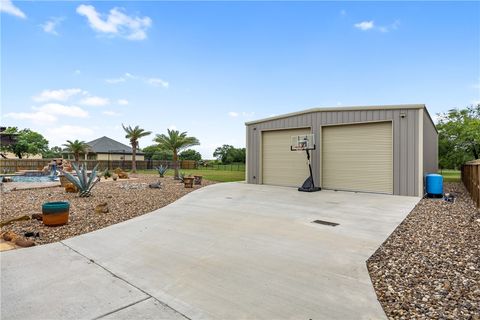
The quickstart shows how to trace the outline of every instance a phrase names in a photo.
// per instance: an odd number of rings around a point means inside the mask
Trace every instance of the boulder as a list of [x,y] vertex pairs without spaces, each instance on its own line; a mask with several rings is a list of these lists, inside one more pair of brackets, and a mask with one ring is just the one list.
[[35,246],[35,242],[34,241],[21,238],[18,238],[14,243],[19,246],[24,247],[30,247]]
[[161,182],[156,182],[158,183],[153,183],[149,184],[149,188],[159,188],[160,190],[161,186]]
[[31,215],[31,219],[35,219],[41,221],[43,220],[43,215],[41,214],[35,213]]
[[31,219],[30,216],[26,215],[24,215],[19,217],[10,219],[0,223],[0,227],[2,227],[6,225],[10,224],[17,221],[29,220]]
[[95,208],[95,212],[99,214],[102,213],[107,213],[109,212],[108,203],[105,202],[105,203],[98,204]]
[[78,188],[72,183],[66,183],[65,186],[65,191],[68,193],[74,193],[78,192]]
[[15,233],[16,232],[8,231],[4,233],[2,237],[5,241],[10,241],[14,242],[21,237]]

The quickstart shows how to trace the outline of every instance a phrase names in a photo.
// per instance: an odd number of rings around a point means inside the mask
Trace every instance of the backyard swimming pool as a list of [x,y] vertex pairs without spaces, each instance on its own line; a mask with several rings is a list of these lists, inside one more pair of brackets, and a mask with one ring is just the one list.
[[[56,177],[53,179],[49,176],[26,176],[21,175],[17,176],[10,176],[13,182],[51,182],[58,181],[58,177]],[[1,181],[1,177],[0,179]]]

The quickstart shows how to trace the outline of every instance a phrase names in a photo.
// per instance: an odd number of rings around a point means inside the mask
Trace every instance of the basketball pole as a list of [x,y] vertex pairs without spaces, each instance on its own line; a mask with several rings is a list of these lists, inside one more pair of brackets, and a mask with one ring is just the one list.
[[[322,189],[319,187],[315,187],[313,178],[313,174],[311,164],[309,149],[307,147],[305,150],[307,155],[307,159],[308,163],[310,176],[308,177],[300,188],[298,188],[298,191],[305,192],[312,192],[319,191]],[[317,149],[316,148],[315,144],[312,150],[313,150]]]
[[308,163],[309,167],[309,171],[312,182],[312,186],[315,187],[314,183],[312,170],[310,158],[309,149],[306,149]]

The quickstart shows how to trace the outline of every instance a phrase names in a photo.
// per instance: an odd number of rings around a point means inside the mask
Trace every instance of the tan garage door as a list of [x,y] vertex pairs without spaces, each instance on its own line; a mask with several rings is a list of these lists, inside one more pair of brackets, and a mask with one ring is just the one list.
[[263,184],[300,187],[309,175],[306,156],[306,152],[296,151],[290,151],[291,140],[291,136],[306,134],[311,134],[311,129],[297,129],[291,130],[266,131],[262,133],[262,170]]
[[323,187],[328,189],[385,193],[393,194],[393,162],[392,139],[392,122],[380,122],[380,123],[328,126],[322,128],[322,160],[323,166],[322,175]]

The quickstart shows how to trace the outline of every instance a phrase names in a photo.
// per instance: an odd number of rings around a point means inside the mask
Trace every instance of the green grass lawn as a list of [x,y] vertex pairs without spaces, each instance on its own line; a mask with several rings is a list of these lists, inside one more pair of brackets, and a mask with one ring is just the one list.
[[[215,170],[207,169],[209,170],[199,169],[181,169],[180,172],[184,172],[185,174],[196,175],[202,175],[204,179],[212,181],[222,182],[245,181],[245,171],[239,171],[219,170]],[[138,170],[137,173],[148,174],[153,174],[158,175],[158,172],[155,170]],[[173,176],[174,171],[172,169],[168,169],[166,176]]]
[[440,174],[443,176],[444,180],[444,182],[460,182],[461,180],[461,172],[458,170],[453,170],[446,169],[442,170],[439,170],[439,174]]

